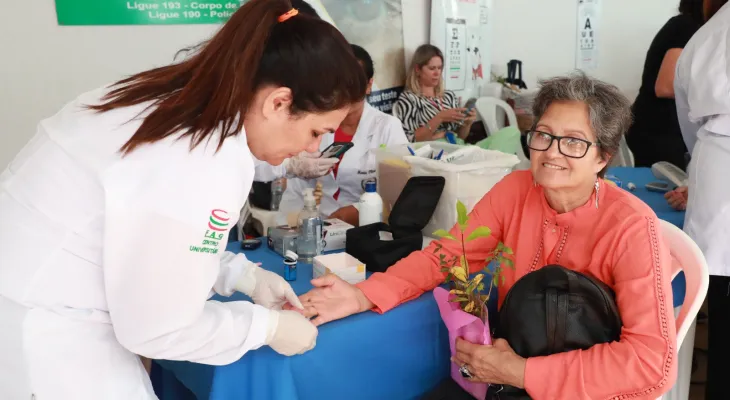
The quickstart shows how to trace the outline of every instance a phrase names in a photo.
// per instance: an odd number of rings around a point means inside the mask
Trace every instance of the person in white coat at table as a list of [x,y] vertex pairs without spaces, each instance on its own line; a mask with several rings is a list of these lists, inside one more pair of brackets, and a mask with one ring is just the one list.
[[[298,300],[284,279],[253,264],[244,255],[225,252],[228,231],[236,220],[253,183],[254,157],[274,165],[305,150],[316,152],[322,135],[335,129],[365,93],[366,79],[346,40],[330,23],[297,14],[288,0],[251,0],[244,4],[219,31],[191,57],[176,64],[152,69],[82,95],[65,106],[55,115],[40,122],[35,136],[0,175],[0,399],[138,400],[156,398],[139,356],[219,365],[235,362],[248,351],[267,345],[284,356],[302,353],[314,347],[318,330],[299,313],[280,310],[283,304]],[[231,295],[235,290],[249,295],[256,304],[242,301],[224,303],[208,300],[212,294]]]
[[[336,142],[352,142],[353,146],[342,156],[340,162],[334,165],[332,172],[316,180],[294,179],[289,180],[279,208],[283,214],[300,211],[303,206],[303,192],[305,188],[314,188],[317,181],[322,182],[322,196],[320,210],[322,215],[336,218],[357,226],[359,221],[358,202],[360,197],[364,192],[365,182],[375,179],[376,167],[376,150],[383,146],[404,145],[409,143],[399,120],[374,108],[363,98],[360,102],[352,107],[342,123],[334,133],[325,136],[320,145],[320,152]],[[368,79],[367,93],[370,94],[374,73],[374,67],[372,59],[366,50],[359,46],[352,45],[353,52],[358,59]]]
[[689,178],[687,208],[684,229],[700,248],[706,258],[711,276],[708,293],[708,361],[705,399],[730,399],[730,388],[726,381],[727,362],[730,357],[730,265],[730,187],[727,175],[730,170],[730,72],[727,68],[730,63],[730,50],[727,45],[730,34],[730,5],[725,4],[727,0],[706,0],[704,4],[707,22],[690,40],[678,60],[674,85],[678,118],[684,139],[691,156],[688,172]]

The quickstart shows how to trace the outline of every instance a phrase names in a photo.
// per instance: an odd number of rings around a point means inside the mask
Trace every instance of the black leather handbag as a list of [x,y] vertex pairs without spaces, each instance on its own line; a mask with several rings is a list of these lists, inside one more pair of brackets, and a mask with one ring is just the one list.
[[[549,265],[527,274],[515,283],[506,296],[499,313],[496,336],[505,339],[517,354],[525,358],[549,355],[581,349],[585,350],[595,345],[619,340],[621,332],[622,323],[613,290],[602,282],[590,276],[556,265]],[[495,387],[489,393],[496,393],[498,399],[530,399],[525,390],[504,386],[503,388]]]
[[[527,274],[515,283],[506,296],[499,313],[494,337],[505,339],[517,354],[525,358],[543,356],[580,349],[587,349],[595,345],[619,340],[621,331],[622,323],[613,290],[602,282],[590,276],[556,265],[549,265]],[[531,398],[525,390],[505,385],[491,385],[485,398],[492,400],[526,400]],[[445,382],[426,399],[450,400],[465,399],[471,397],[454,382]]]

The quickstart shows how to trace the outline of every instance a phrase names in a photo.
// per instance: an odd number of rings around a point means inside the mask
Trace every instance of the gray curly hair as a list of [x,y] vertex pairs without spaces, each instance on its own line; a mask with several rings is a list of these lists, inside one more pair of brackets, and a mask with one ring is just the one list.
[[[579,101],[585,103],[588,107],[591,127],[596,136],[596,140],[600,145],[599,149],[604,160],[610,162],[611,157],[618,152],[622,138],[632,123],[631,101],[615,86],[590,77],[582,72],[577,72],[567,76],[562,76],[540,81],[541,86],[533,104],[533,113],[537,123],[552,103],[558,101]],[[602,178],[605,174],[607,167],[598,173]]]

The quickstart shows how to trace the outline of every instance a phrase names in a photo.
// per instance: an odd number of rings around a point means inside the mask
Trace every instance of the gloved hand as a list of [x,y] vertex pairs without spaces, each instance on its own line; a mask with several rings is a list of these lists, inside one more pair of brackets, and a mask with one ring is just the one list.
[[326,175],[340,160],[336,158],[320,158],[321,154],[320,152],[313,153],[301,152],[300,154],[287,160],[288,162],[286,167],[287,173],[287,177],[297,177],[307,179],[317,178]]
[[289,303],[298,309],[303,309],[302,304],[288,282],[277,274],[266,270],[250,262],[236,283],[235,289],[251,297],[254,301],[257,304],[270,309],[281,309],[284,304]]
[[273,350],[282,355],[289,356],[305,353],[315,347],[318,330],[310,321],[299,313],[292,311],[271,311],[267,332],[266,344],[270,346]]

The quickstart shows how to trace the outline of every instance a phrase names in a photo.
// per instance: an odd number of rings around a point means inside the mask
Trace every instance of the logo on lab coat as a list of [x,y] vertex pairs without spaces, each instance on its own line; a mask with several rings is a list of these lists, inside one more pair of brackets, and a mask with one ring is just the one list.
[[223,232],[228,230],[228,227],[230,218],[227,212],[223,210],[217,209],[213,209],[209,218],[208,228],[214,231],[219,232]]
[[217,254],[219,251],[220,242],[224,239],[229,228],[230,221],[231,219],[227,211],[220,209],[213,209],[210,214],[204,236],[200,245],[192,245],[188,248],[191,252],[202,253]]

